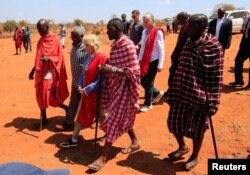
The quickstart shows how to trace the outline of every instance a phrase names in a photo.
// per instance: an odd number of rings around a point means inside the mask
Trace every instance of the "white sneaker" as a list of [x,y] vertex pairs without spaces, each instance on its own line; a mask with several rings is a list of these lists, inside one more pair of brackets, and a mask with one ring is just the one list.
[[162,97],[163,97],[164,93],[163,91],[160,91],[158,96],[153,99],[152,102],[154,104],[159,102]]
[[152,105],[148,106],[145,105],[141,107],[140,110],[142,112],[146,112],[154,107]]

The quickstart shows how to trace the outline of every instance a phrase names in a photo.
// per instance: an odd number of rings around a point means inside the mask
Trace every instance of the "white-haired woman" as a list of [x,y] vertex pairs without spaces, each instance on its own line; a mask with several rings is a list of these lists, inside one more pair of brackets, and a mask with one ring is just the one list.
[[79,81],[78,90],[82,95],[81,103],[79,104],[78,111],[76,117],[77,117],[74,128],[72,137],[65,142],[60,144],[62,148],[63,147],[73,147],[77,146],[77,138],[81,129],[91,127],[97,114],[97,90],[99,86],[99,66],[105,63],[107,59],[105,55],[99,52],[100,45],[100,41],[96,35],[91,34],[84,37],[84,40],[83,40],[87,54],[85,56],[83,60],[83,71],[82,76]]

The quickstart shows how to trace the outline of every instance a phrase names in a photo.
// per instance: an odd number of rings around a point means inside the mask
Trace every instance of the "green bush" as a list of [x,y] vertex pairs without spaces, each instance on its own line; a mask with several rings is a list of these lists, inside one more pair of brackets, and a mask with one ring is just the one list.
[[7,20],[3,25],[3,30],[10,33],[16,28],[14,27],[18,25],[17,24],[15,20]]

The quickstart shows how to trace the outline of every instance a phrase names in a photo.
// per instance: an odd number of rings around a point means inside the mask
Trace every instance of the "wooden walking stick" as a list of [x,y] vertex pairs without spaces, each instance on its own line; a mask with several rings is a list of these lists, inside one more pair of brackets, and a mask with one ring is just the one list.
[[249,57],[249,67],[248,74],[249,72],[248,77],[249,75],[248,79],[249,77],[248,81],[248,85],[249,87],[247,88],[250,88],[250,55]]
[[216,159],[218,159],[218,154],[217,149],[215,136],[212,122],[212,116],[208,116],[209,118],[210,123],[211,131],[213,142],[213,143],[215,154]]
[[[41,60],[42,62],[41,70],[42,74],[41,79],[41,97],[40,95],[41,99],[41,107],[43,107],[43,80],[44,76],[43,78],[44,74],[43,76],[44,72],[43,65],[43,60]],[[42,123],[43,125],[42,118],[42,114],[43,116],[42,112],[42,108],[41,110],[40,117],[40,131],[42,131]]]
[[97,140],[98,124],[101,113],[101,100],[102,88],[102,84],[104,73],[105,72],[101,69],[100,68],[99,86],[98,90],[97,103],[97,108],[96,121],[95,136],[95,150],[96,148]]
[[[216,159],[218,159],[218,154],[217,149],[215,136],[214,131],[212,120],[212,116],[209,115],[208,118],[209,118],[210,126],[212,137],[214,149]],[[208,96],[207,91],[207,87],[205,87],[205,91],[206,99],[207,107],[209,107]]]

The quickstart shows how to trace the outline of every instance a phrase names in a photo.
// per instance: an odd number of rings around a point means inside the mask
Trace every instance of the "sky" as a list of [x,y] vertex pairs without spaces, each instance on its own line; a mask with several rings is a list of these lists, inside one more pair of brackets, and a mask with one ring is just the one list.
[[237,8],[242,7],[246,9],[250,9],[250,0],[181,0],[1,0],[0,7],[0,22],[4,22],[7,20],[11,20],[13,19],[17,21],[23,20],[27,21],[31,23],[36,23],[40,18],[51,19],[58,23],[62,23],[73,22],[77,18],[78,18],[85,22],[97,23],[103,20],[106,22],[114,16],[120,17],[123,12],[127,15],[127,19],[131,19],[131,11],[135,9],[139,9],[142,15],[147,12],[152,12],[156,19],[163,19],[167,17],[171,18],[180,12],[185,11],[191,14],[200,13],[207,14],[205,15],[210,16],[215,6],[222,3],[226,3],[233,4]]

